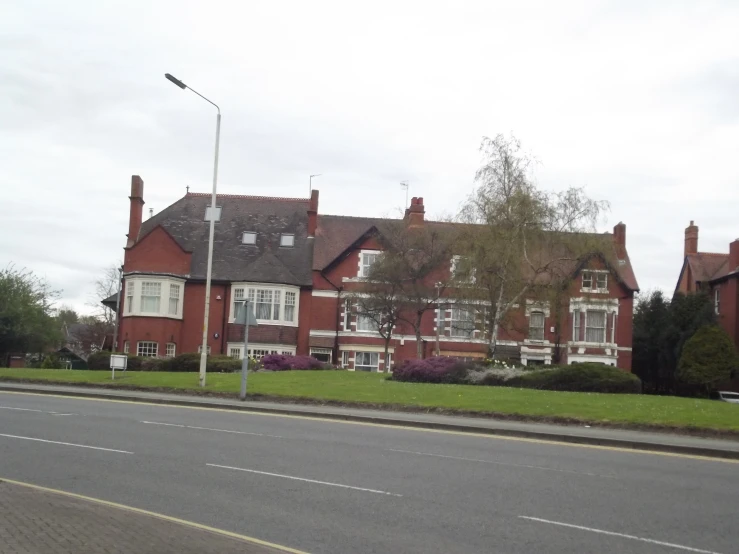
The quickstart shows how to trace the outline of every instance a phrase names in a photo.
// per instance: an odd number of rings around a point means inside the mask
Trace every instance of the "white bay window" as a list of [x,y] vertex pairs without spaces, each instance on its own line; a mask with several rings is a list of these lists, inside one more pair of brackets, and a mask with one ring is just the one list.
[[259,324],[268,324],[297,326],[299,297],[299,288],[294,286],[261,284],[233,283],[232,288],[232,301],[229,321],[233,323],[238,319],[244,306],[243,302],[248,299],[253,313]]
[[184,294],[184,279],[167,276],[132,276],[125,277],[125,303],[124,316],[164,317],[182,319],[182,313]]

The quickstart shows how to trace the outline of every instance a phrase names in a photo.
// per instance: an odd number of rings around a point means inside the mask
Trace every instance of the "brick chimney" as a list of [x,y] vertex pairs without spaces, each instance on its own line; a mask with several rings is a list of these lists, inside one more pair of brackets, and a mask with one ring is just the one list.
[[128,238],[126,246],[128,248],[134,245],[138,237],[142,221],[144,201],[143,198],[143,181],[139,175],[133,175],[131,182],[130,208],[129,223],[129,231],[127,235]]
[[319,191],[314,188],[311,192],[311,196],[308,211],[308,220],[307,233],[309,237],[314,237],[317,227],[317,219],[318,207]]
[[410,228],[423,226],[424,222],[424,217],[425,211],[422,197],[412,197],[410,207],[405,210],[405,219],[408,227]]
[[685,230],[684,256],[687,256],[689,254],[696,254],[698,251],[698,233],[699,229],[695,224],[694,226],[694,221],[691,220],[689,226]]
[[739,267],[739,239],[735,239],[730,245],[729,258],[729,271],[731,272],[736,271]]
[[626,238],[626,226],[623,222],[619,222],[613,229],[613,238],[617,256],[618,259],[625,259],[626,255],[626,250],[625,246]]

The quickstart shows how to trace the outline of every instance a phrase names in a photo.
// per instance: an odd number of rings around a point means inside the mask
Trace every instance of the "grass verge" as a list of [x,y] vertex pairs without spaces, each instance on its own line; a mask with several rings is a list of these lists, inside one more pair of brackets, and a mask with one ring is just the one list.
[[[452,413],[499,416],[514,419],[563,423],[580,423],[648,429],[713,432],[720,435],[739,435],[739,406],[710,400],[642,395],[555,392],[501,387],[404,383],[389,381],[381,374],[340,371],[292,371],[269,373],[254,373],[249,375],[249,394],[255,398],[264,397],[379,408],[406,409]],[[79,384],[201,393],[197,373],[130,372],[116,374],[116,381],[111,381],[109,371],[18,369],[0,369],[0,380],[66,384]],[[237,373],[212,373],[208,375],[206,393],[234,396],[238,393],[241,376]]]

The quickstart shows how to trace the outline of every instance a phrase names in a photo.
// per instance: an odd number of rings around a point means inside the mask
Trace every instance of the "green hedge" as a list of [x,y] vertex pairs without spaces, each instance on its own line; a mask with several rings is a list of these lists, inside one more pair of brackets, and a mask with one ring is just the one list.
[[[187,353],[171,358],[160,358],[128,356],[127,369],[133,371],[193,372],[198,372],[200,364],[200,353]],[[241,361],[224,355],[212,355],[207,357],[207,372],[233,372],[241,369]],[[92,354],[88,359],[88,368],[92,370],[110,370],[110,352],[105,351]]]
[[534,371],[507,381],[504,386],[559,391],[588,392],[640,394],[642,389],[641,381],[636,375],[613,367],[595,363],[578,363],[556,369]]

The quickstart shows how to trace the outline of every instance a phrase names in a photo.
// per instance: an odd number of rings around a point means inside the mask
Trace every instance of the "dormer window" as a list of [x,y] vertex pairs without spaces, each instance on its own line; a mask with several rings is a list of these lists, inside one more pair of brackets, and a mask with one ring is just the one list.
[[256,240],[257,234],[256,232],[244,232],[242,235],[242,244],[249,245],[254,245],[256,244]]
[[283,247],[293,247],[294,245],[295,239],[295,235],[293,234],[281,234],[280,241],[280,246]]
[[605,271],[584,271],[582,274],[582,292],[607,292],[607,283],[608,273]]

